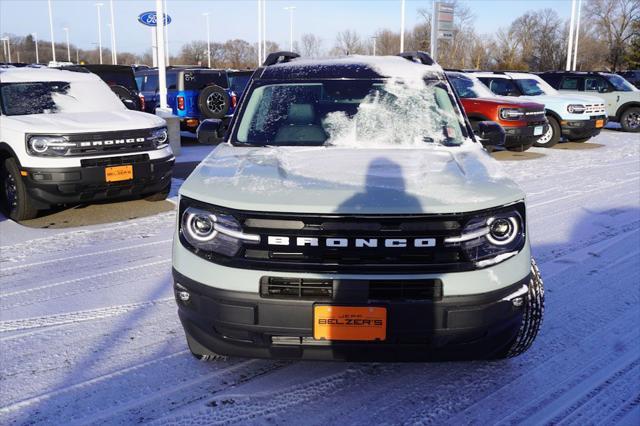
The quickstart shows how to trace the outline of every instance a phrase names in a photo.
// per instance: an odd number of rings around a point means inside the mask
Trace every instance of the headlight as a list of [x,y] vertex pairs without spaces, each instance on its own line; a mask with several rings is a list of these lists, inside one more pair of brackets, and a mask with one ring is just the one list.
[[35,156],[62,156],[66,155],[69,149],[76,146],[76,144],[68,141],[67,137],[61,136],[55,136],[38,135],[29,137],[27,144],[28,153]]
[[167,128],[160,128],[152,131],[151,138],[154,143],[156,148],[159,149],[165,148],[169,144],[169,140]]
[[244,244],[256,244],[260,242],[260,235],[248,234],[243,233],[240,225],[236,219],[230,215],[214,213],[210,211],[193,207],[187,207],[182,214],[180,232],[186,241],[194,250],[217,253],[230,257],[236,255]]
[[500,110],[500,118],[504,120],[517,120],[524,116],[525,114],[523,110],[516,108],[503,108],[501,109]]
[[581,114],[585,112],[585,106],[581,104],[571,104],[567,106],[567,111],[572,114]]
[[523,208],[521,212],[517,210],[501,212],[483,217],[474,218],[467,223],[460,236],[445,238],[445,244],[451,246],[460,246],[470,261],[475,262],[477,267],[482,267],[497,263],[517,254],[525,246],[525,231],[523,216],[524,212]]

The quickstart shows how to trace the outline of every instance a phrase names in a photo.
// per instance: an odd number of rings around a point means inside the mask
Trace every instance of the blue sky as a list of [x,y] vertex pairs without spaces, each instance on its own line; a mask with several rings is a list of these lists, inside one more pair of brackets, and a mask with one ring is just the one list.
[[[400,24],[400,0],[267,0],[267,37],[284,47],[288,45],[289,32],[288,12],[282,9],[289,5],[295,6],[295,38],[306,32],[314,33],[324,39],[323,48],[332,48],[337,32],[347,29],[354,29],[363,36],[371,35],[377,29],[386,27],[398,31]],[[224,41],[231,38],[241,38],[254,43],[257,39],[257,0],[167,0],[169,14],[173,20],[169,27],[169,37],[172,54],[176,54],[183,43],[193,40],[206,40],[205,19],[201,13],[210,12],[212,41]],[[63,27],[69,27],[71,42],[84,49],[89,49],[97,44],[97,15],[95,2],[102,2],[103,45],[109,47],[109,0],[53,0],[53,15],[54,37],[59,42],[65,41]],[[571,0],[468,0],[462,2],[470,7],[475,16],[475,27],[482,34],[492,34],[500,27],[509,25],[511,21],[526,11],[547,8],[554,8],[562,18],[569,18],[571,6]],[[25,35],[30,32],[37,32],[40,40],[50,40],[47,0],[0,0],[0,34]],[[117,51],[141,53],[150,48],[150,30],[137,22],[137,16],[142,12],[155,9],[155,0],[114,0]],[[410,28],[421,19],[417,11],[421,8],[431,9],[431,0],[406,0],[406,27]]]

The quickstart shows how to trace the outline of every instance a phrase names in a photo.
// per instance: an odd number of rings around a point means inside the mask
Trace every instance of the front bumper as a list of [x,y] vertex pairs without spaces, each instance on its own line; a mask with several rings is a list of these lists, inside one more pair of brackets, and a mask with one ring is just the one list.
[[[259,293],[232,291],[214,288],[184,276],[174,269],[174,287],[181,321],[191,347],[220,354],[261,358],[345,360],[412,360],[490,357],[501,351],[510,344],[518,332],[522,318],[524,304],[517,306],[507,298],[529,283],[529,275],[501,289],[475,295],[434,297],[430,300],[411,300],[401,299],[387,300],[371,299],[367,281],[334,280],[332,300],[320,303],[353,306],[383,306],[387,308],[387,336],[385,341],[363,342],[315,340],[313,336],[313,310],[316,300],[310,300],[261,297]],[[182,301],[176,294],[185,290],[191,295],[188,302]]]
[[[90,202],[144,195],[156,193],[170,185],[173,165],[176,158],[172,155],[161,159],[150,160],[146,154],[138,154],[119,157],[111,157],[82,160],[82,167],[46,168],[22,168],[28,174],[23,178],[30,196],[45,208],[51,205]],[[105,168],[110,166],[129,165],[133,166],[133,180],[106,183]]]
[[[561,128],[561,134],[569,140],[576,139],[583,139],[592,137],[598,135],[602,129],[606,124],[608,120],[604,114],[600,116],[592,116],[587,120],[564,120],[560,122]],[[597,126],[599,120],[602,124],[602,126]]]
[[[526,126],[518,127],[504,127],[506,135],[505,144],[506,148],[532,145],[543,135],[547,132],[549,124],[545,121],[540,122],[531,123]],[[537,135],[534,134],[537,127],[542,127],[542,132]]]

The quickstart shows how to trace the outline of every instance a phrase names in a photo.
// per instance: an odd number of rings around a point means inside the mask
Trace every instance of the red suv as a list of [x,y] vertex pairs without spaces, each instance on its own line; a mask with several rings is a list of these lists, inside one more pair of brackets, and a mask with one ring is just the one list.
[[473,128],[477,131],[477,123],[484,121],[493,121],[498,123],[504,128],[506,135],[505,147],[512,151],[524,151],[530,148],[548,129],[548,123],[545,117],[545,108],[543,104],[496,96],[475,77],[464,73],[448,71],[446,74],[460,99]]

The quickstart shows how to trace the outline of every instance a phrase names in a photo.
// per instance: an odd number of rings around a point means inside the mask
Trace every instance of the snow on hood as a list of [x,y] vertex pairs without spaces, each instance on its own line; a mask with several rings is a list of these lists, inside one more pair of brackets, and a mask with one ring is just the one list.
[[70,113],[40,114],[13,116],[6,116],[3,125],[18,132],[42,133],[77,133],[128,130],[150,128],[162,126],[166,124],[162,118],[153,115],[135,111],[125,110],[115,111],[77,112]]
[[181,187],[180,194],[216,205],[243,210],[301,213],[382,214],[441,213],[472,211],[507,204],[524,198],[524,193],[501,171],[501,166],[477,145],[466,144],[460,147],[445,147],[436,145],[420,148],[411,147],[370,149],[333,147],[287,147],[241,148],[226,144],[218,146],[198,167]]

